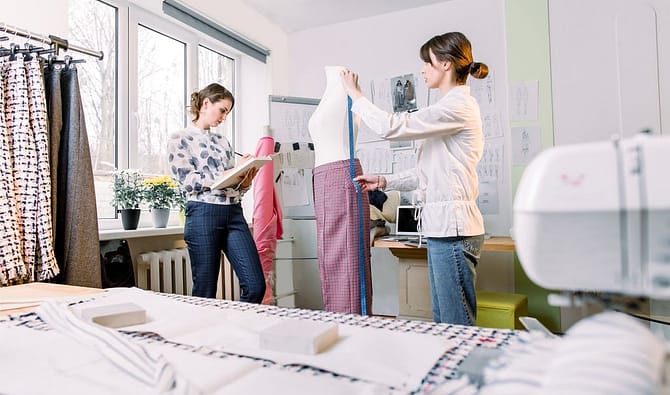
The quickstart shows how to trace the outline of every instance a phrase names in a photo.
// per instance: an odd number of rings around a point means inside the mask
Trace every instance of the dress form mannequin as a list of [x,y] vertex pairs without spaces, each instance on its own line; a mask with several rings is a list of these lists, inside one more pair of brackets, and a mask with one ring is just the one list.
[[[340,72],[345,69],[341,66],[325,66],[326,78],[326,88],[319,104],[308,123],[308,130],[315,147],[315,167],[332,162],[349,159],[349,142],[347,97],[340,78]],[[356,139],[357,131],[354,127],[354,143]]]
[[[336,312],[362,314],[360,269],[362,265],[365,273],[365,312],[371,315],[372,291],[370,264],[370,218],[369,201],[367,193],[359,195],[352,181],[351,170],[353,164],[355,175],[363,174],[359,160],[350,160],[347,97],[341,82],[340,73],[343,67],[325,67],[327,83],[323,97],[308,123],[309,131],[314,144],[315,156],[315,167],[313,172],[314,204],[317,229],[317,246],[324,310]],[[359,198],[366,209],[359,212],[358,208]],[[359,231],[362,223],[363,228],[362,236]]]

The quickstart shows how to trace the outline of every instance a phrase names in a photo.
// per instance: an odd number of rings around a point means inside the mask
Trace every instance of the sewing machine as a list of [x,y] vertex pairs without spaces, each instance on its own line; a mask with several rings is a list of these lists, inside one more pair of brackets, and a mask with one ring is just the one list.
[[[670,185],[668,174],[670,170],[670,138],[643,133],[631,138],[550,148],[538,155],[525,170],[515,196],[513,235],[520,263],[530,279],[544,288],[565,291],[584,300],[598,301],[607,308],[613,308],[612,295],[626,298],[635,297],[670,299]],[[489,383],[504,382],[503,378],[512,374],[539,380],[526,388],[537,392],[583,394],[670,394],[667,340],[649,330],[648,326],[627,315],[608,311],[577,322],[561,339],[543,340],[541,351],[529,357],[536,343],[530,342],[522,353],[515,354],[510,349],[511,361],[497,376],[488,377]],[[547,368],[536,369],[540,362]],[[536,367],[520,369],[519,365]],[[526,393],[515,388],[514,393]]]
[[668,176],[670,169],[670,139],[646,134],[640,134],[629,139],[557,147],[544,151],[534,159],[524,173],[515,198],[513,235],[518,256],[524,269],[531,280],[548,289],[601,291],[666,299],[670,297],[670,184]]

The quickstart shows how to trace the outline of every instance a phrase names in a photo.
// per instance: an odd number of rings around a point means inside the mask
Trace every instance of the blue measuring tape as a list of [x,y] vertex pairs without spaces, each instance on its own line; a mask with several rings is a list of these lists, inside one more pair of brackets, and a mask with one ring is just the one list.
[[359,265],[361,312],[362,315],[367,315],[366,298],[365,264],[365,258],[364,253],[365,249],[363,232],[364,232],[362,200],[362,194],[360,186],[358,182],[354,181],[355,176],[354,155],[353,116],[351,111],[352,103],[352,99],[347,95],[348,115],[349,141],[350,161],[350,176],[357,193],[358,216],[359,228]]

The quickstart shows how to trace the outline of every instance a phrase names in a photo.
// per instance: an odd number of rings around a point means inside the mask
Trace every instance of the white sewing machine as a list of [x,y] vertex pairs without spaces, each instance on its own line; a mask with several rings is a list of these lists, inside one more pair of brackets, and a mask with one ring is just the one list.
[[[529,278],[542,287],[556,290],[593,292],[627,296],[644,296],[656,299],[670,299],[670,138],[641,134],[632,138],[551,148],[538,155],[525,170],[515,197],[513,237],[520,262]],[[514,354],[512,349],[506,366],[488,377],[489,383],[510,383],[514,393],[627,394],[666,394],[670,392],[667,341],[652,333],[647,326],[624,314],[607,312],[584,319],[576,324],[561,339],[550,339],[527,344],[521,353]],[[526,386],[509,381],[509,377],[532,378],[537,381]],[[495,394],[485,388],[480,394]]]
[[544,151],[533,160],[523,174],[515,199],[513,235],[519,260],[531,280],[548,289],[599,291],[652,297],[662,299],[670,298],[670,138],[641,134],[629,139],[555,147]]

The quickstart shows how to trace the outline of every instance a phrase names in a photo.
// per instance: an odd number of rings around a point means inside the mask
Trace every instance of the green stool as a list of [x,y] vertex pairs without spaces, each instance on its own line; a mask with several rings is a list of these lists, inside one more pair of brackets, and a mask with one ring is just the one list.
[[526,295],[517,294],[477,291],[477,314],[476,325],[484,327],[508,329],[523,329],[523,325],[519,322],[518,317],[528,315],[528,301]]

